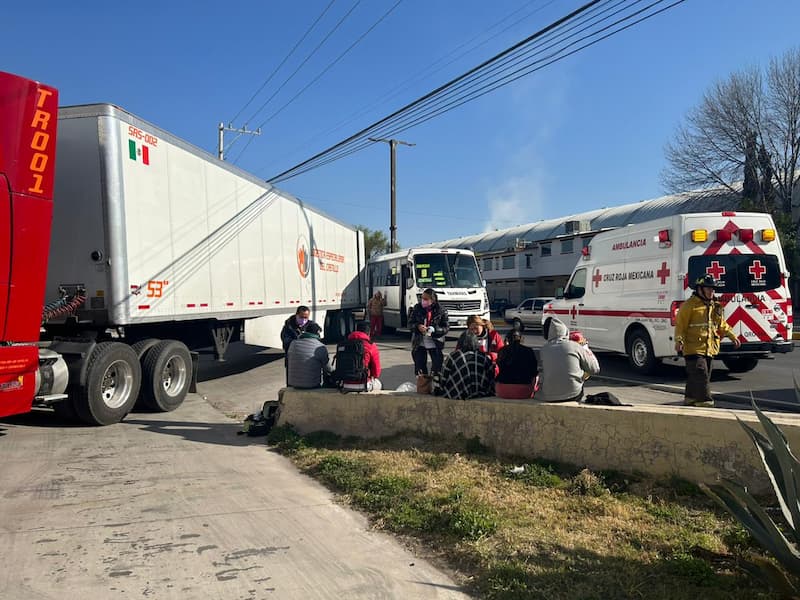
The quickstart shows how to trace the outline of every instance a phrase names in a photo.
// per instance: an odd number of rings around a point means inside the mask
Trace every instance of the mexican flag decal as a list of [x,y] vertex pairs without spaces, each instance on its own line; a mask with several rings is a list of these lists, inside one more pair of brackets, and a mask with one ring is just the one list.
[[141,158],[141,162],[145,165],[149,165],[149,148],[148,146],[130,139],[128,142],[129,146],[129,155],[131,159],[135,161]]

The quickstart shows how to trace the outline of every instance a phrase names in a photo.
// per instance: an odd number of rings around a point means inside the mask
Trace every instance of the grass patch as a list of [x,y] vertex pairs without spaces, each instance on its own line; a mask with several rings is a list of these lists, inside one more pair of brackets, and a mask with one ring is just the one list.
[[743,566],[750,553],[764,556],[747,533],[703,495],[695,495],[693,486],[679,480],[655,481],[642,476],[609,471],[594,472],[569,465],[543,461],[512,462],[492,456],[478,438],[445,440],[426,438],[418,434],[401,434],[378,441],[342,440],[326,431],[303,437],[290,428],[274,428],[268,441],[289,455],[297,466],[341,494],[342,500],[369,514],[376,527],[414,537],[452,566],[469,592],[485,600],[601,598],[704,599],[758,599],[777,598]]

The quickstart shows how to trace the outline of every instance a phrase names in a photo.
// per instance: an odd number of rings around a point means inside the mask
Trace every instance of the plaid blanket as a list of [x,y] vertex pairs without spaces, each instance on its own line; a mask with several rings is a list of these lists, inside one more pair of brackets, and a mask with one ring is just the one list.
[[494,395],[494,377],[495,369],[492,360],[484,353],[477,351],[466,351],[456,350],[446,357],[443,364],[439,385],[443,395],[448,398],[465,400],[469,399]]

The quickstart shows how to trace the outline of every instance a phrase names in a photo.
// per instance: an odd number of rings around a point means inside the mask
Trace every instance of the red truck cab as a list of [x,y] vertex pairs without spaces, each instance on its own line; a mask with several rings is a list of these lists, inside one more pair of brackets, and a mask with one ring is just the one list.
[[30,411],[37,386],[36,378],[39,364],[39,350],[37,344],[40,332],[51,228],[58,110],[58,93],[56,89],[15,75],[0,72],[0,187],[0,417]]

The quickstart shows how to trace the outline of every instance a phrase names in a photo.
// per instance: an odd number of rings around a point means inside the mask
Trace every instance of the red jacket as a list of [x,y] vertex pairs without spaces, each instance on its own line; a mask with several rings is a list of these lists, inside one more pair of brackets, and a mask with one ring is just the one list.
[[367,369],[370,378],[379,378],[381,373],[380,355],[377,346],[371,342],[368,334],[360,331],[355,331],[348,336],[348,340],[362,340],[364,348],[364,364]]

